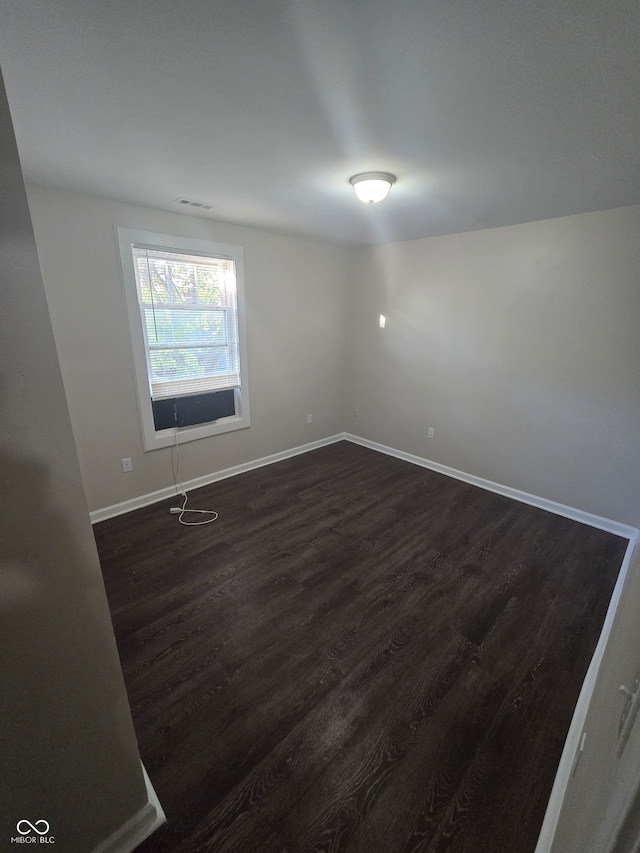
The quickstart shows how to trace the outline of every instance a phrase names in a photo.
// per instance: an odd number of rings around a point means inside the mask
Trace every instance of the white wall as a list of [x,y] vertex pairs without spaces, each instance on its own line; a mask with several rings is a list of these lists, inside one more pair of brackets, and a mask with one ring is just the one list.
[[[632,207],[521,225],[357,250],[353,255],[346,430],[369,439],[579,509],[634,526],[640,525],[640,331],[640,208]],[[379,313],[387,315],[386,329],[378,329]],[[435,427],[435,439],[427,439],[427,427]]]
[[[640,527],[640,383],[636,380],[640,358],[640,208],[626,208],[473,233],[353,250],[39,187],[28,190],[57,346],[91,508],[97,509],[171,485],[168,452],[142,453],[124,304],[113,228],[115,224],[243,245],[245,251],[252,428],[182,446],[182,478],[189,479],[337,433],[343,430],[545,498]],[[33,324],[23,321],[12,341],[40,339],[49,372],[33,385],[23,383],[22,361],[9,362],[9,391],[11,442],[43,445],[45,463],[6,457],[10,478],[27,476],[44,502],[33,510],[33,495],[24,506],[59,526],[58,503],[69,481],[77,503],[68,435],[50,427],[60,415],[55,359],[40,305]],[[66,590],[76,571],[62,572],[64,599],[54,598],[56,620],[69,604],[83,614],[76,595],[102,596],[92,547],[83,540],[91,566],[78,590]],[[575,839],[580,832],[580,796],[570,794],[559,837]],[[14,293],[26,311],[33,295],[18,276]],[[18,605],[12,630],[27,645]],[[121,474],[120,458],[133,457],[133,474]],[[102,671],[104,649],[91,646],[91,656]],[[120,757],[119,753],[104,765],[108,776]],[[37,421],[31,415],[37,400],[44,413]],[[108,631],[107,616],[100,610],[100,631]],[[58,624],[43,620],[43,631],[57,631]],[[387,315],[387,328],[378,329],[378,314]],[[49,577],[35,577],[49,595]],[[16,530],[23,530],[22,504],[20,508]],[[426,438],[429,425],[436,429],[435,440]],[[306,412],[314,412],[314,424],[306,425]],[[29,241],[24,221],[20,238]]]
[[[181,445],[180,475],[184,481],[333,435],[343,429],[346,340],[346,249],[306,239],[283,236],[213,221],[142,208],[104,199],[30,185],[28,194],[42,270],[90,510],[99,509],[173,485],[169,449],[143,453],[114,225],[242,245],[244,250],[251,428]],[[132,457],[133,472],[125,474],[121,469],[122,457]],[[306,414],[313,413],[313,424],[306,424]]]
[[[634,526],[640,525],[640,383],[636,382],[640,353],[640,208],[632,207],[496,229],[354,250],[32,185],[28,192],[44,280],[90,509],[98,509],[172,485],[168,451],[142,452],[114,224],[230,243],[244,246],[252,428],[183,445],[180,472],[185,481],[338,433],[343,430],[548,499]],[[123,474],[119,460],[133,458],[133,473]],[[378,329],[378,314],[387,315],[387,328]],[[429,425],[436,429],[435,440],[426,439]]]
[[619,729],[623,710],[628,707],[624,696],[619,689],[621,684],[632,690],[636,678],[640,677],[640,554],[636,552],[630,566],[623,594],[616,614],[608,644],[603,656],[589,709],[582,730],[586,735],[581,756],[568,785],[552,846],[553,853],[600,853],[611,850],[610,842],[622,819],[631,797],[637,798],[631,807],[637,816],[640,803],[639,785],[640,749],[640,722],[636,721],[622,756],[617,755]]
[[0,78],[0,270],[2,275],[0,318],[0,562],[0,670],[2,674],[2,700],[0,704],[0,849],[9,851],[18,820],[47,821],[58,853],[89,851],[145,808],[147,796],[79,469],[8,107]]

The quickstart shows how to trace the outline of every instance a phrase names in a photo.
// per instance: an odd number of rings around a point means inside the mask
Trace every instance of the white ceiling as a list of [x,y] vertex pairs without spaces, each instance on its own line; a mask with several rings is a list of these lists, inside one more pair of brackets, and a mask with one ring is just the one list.
[[[182,210],[174,201],[179,195],[217,205],[213,211],[194,215],[360,244],[434,236],[640,203],[640,3],[636,0],[207,0],[0,0],[0,55],[26,180],[169,210]],[[373,169],[394,172],[398,180],[386,202],[373,207],[358,203],[347,180],[355,173]]]

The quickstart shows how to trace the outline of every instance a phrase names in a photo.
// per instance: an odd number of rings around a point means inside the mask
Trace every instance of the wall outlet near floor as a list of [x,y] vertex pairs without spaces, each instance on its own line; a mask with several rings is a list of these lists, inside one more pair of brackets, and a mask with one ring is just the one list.
[[313,423],[312,422],[313,414],[307,414],[307,424]]
[[128,472],[132,471],[132,459],[130,458],[122,458],[122,468],[123,472]]
[[435,429],[433,428],[428,428],[428,434],[427,432],[428,438],[434,438],[435,436]]

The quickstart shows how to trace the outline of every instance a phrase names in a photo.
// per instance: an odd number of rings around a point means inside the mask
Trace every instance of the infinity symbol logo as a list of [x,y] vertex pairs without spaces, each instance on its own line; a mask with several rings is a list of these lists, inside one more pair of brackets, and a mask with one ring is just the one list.
[[[29,832],[34,832],[40,835],[44,835],[49,832],[50,825],[46,820],[43,819],[36,821],[35,825],[26,820],[21,820],[17,823],[16,828],[19,833],[26,836]],[[37,828],[39,827],[45,827],[43,828]]]

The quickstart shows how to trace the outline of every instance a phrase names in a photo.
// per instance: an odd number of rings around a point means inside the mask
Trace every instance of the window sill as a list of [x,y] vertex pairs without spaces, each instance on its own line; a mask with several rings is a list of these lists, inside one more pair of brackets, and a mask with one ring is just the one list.
[[188,442],[247,428],[251,425],[248,418],[236,415],[208,423],[162,430],[144,435],[144,451],[146,452],[173,446],[176,442],[180,445]]

